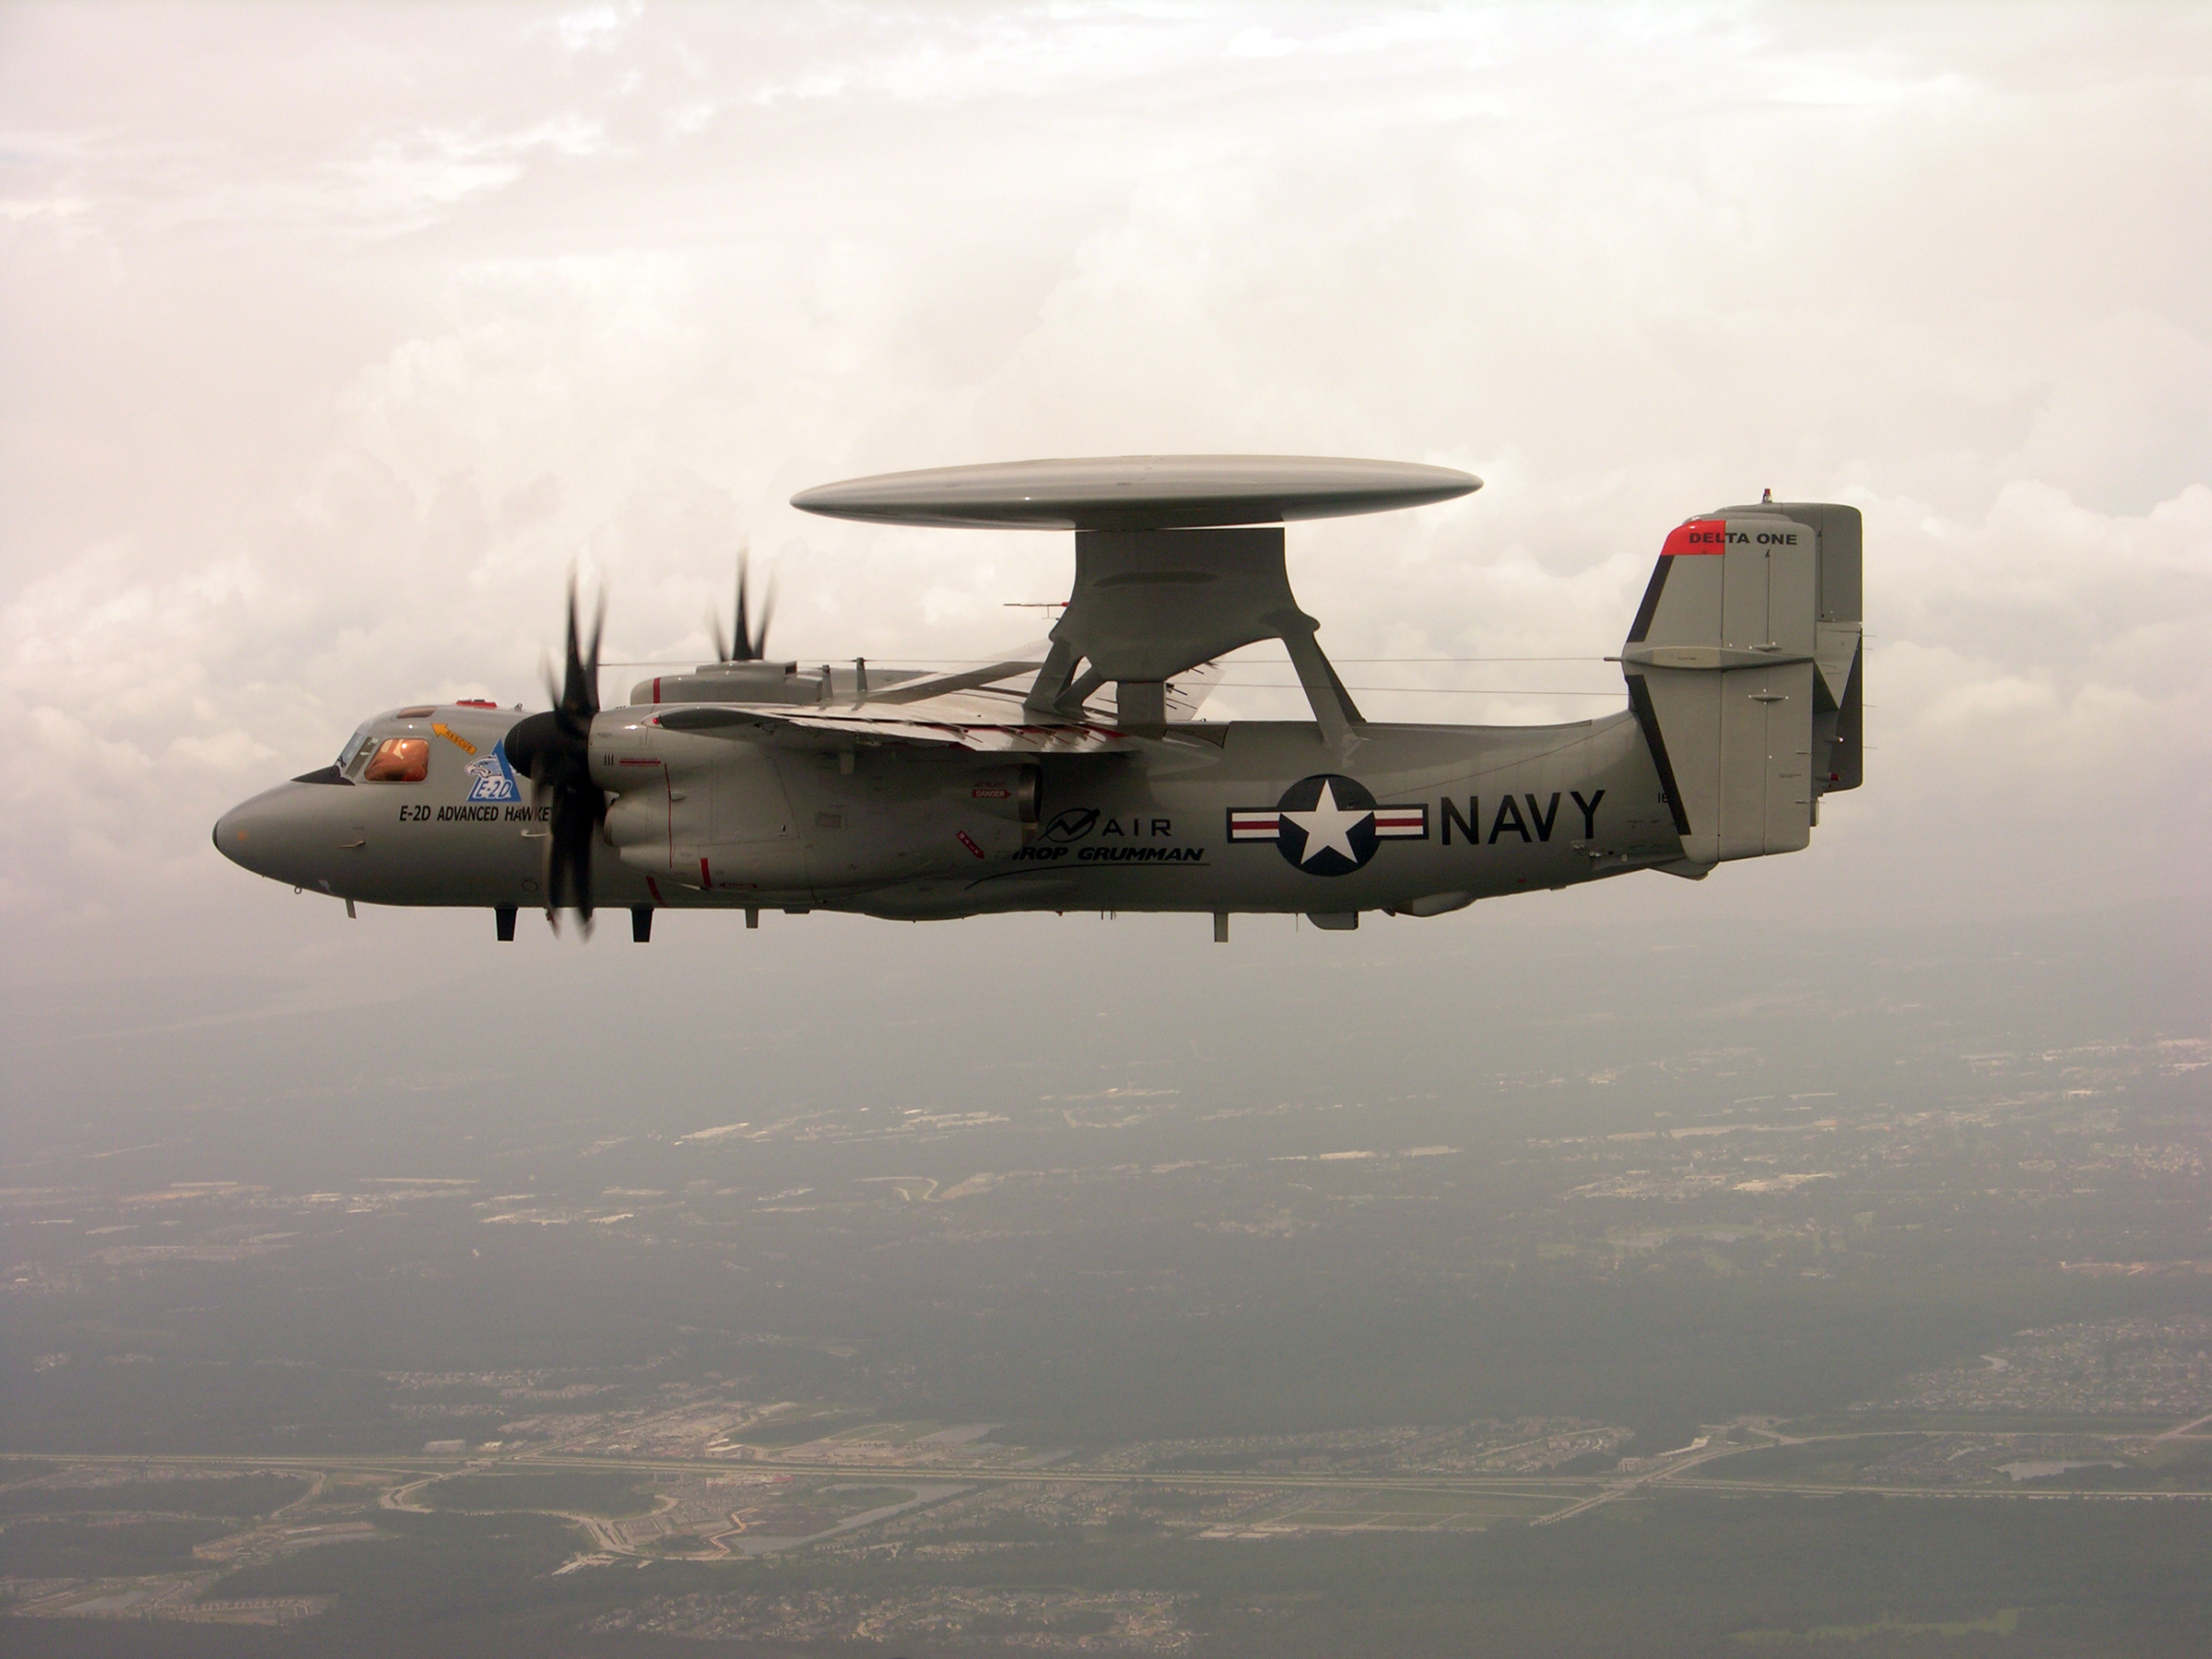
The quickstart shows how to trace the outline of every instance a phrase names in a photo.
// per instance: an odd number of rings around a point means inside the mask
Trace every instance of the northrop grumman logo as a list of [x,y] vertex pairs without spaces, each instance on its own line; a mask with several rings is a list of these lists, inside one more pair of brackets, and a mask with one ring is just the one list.
[[1365,866],[1383,839],[1427,840],[1428,805],[1379,806],[1371,794],[1355,779],[1336,774],[1317,774],[1291,784],[1273,809],[1230,809],[1227,834],[1231,842],[1273,841],[1288,863],[1310,875],[1339,877]]
[[1046,825],[1042,832],[1043,838],[1051,842],[1064,844],[1075,842],[1088,835],[1098,824],[1101,815],[1097,807],[1072,807],[1062,810]]

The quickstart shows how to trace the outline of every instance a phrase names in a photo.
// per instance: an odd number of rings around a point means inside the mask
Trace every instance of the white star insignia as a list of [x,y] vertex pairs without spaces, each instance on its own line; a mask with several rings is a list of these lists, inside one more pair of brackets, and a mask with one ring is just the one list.
[[1283,810],[1279,816],[1305,831],[1307,840],[1300,865],[1311,865],[1324,851],[1336,851],[1351,865],[1360,862],[1349,841],[1349,832],[1371,816],[1371,809],[1346,810],[1337,806],[1331,782],[1324,781],[1319,799],[1312,809],[1302,811]]

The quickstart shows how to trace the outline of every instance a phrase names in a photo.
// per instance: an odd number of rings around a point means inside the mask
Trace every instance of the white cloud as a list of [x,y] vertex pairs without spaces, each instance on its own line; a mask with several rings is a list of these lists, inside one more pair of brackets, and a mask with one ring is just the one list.
[[565,47],[571,51],[610,50],[623,30],[639,18],[642,9],[641,0],[628,0],[628,4],[587,6],[561,14],[553,20],[552,28]]
[[1266,27],[1254,25],[1239,30],[1229,41],[1227,51],[1230,56],[1243,58],[1269,58],[1285,56],[1299,50],[1300,42],[1278,35]]

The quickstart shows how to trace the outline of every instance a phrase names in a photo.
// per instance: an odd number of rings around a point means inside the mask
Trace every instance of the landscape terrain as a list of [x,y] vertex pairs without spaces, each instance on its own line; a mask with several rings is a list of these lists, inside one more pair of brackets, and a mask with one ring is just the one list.
[[[899,933],[842,987],[782,982],[746,935],[724,982],[594,981],[589,1020],[531,1025],[497,986],[449,975],[366,1006],[316,1007],[293,986],[150,981],[135,1008],[59,989],[18,999],[6,1018],[15,1115],[0,1180],[0,1576],[11,1653],[373,1652],[759,1653],[2194,1653],[2212,1642],[2212,1064],[2202,914],[2134,914],[1972,929],[1786,929],[1748,951],[1720,924],[1651,943],[1590,925],[1396,924],[1336,940],[1279,925],[1316,971],[1275,1013],[1285,1040],[1253,1044],[1251,1014],[1209,1015],[1255,968],[1165,920],[1058,920],[1071,947],[1098,927],[1155,930],[1157,971],[1142,983],[1016,988],[994,977],[990,933]],[[974,996],[925,1015],[912,988],[927,944]]]

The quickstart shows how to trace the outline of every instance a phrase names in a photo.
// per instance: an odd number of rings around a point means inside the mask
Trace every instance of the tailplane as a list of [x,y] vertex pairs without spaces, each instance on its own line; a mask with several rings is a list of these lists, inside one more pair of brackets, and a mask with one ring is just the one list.
[[1764,500],[1689,519],[1669,534],[1620,657],[1630,701],[1652,755],[1692,875],[1721,861],[1794,851],[1807,845],[1823,794],[1858,787],[1862,777],[1862,518],[1853,506]]

